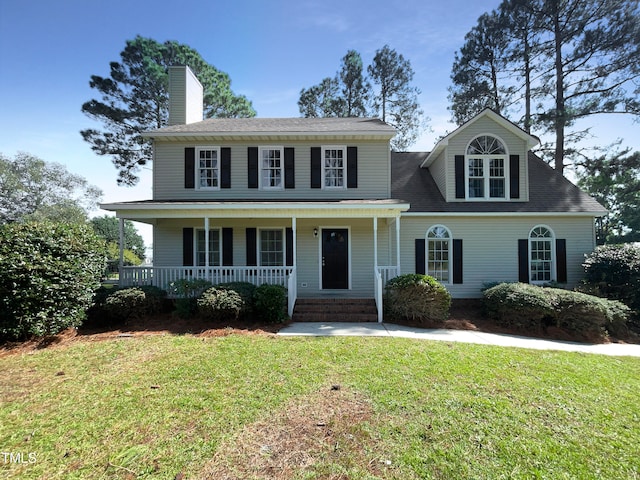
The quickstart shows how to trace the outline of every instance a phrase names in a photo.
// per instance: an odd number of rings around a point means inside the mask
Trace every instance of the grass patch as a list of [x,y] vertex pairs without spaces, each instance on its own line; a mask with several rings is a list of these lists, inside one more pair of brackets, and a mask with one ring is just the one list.
[[474,345],[382,338],[285,338],[233,335],[217,338],[166,335],[91,342],[0,358],[0,451],[37,455],[34,463],[0,463],[2,478],[36,479],[173,478],[181,472],[187,478],[221,478],[220,471],[234,478],[310,479],[315,478],[384,479],[513,478],[639,478],[640,359],[558,352],[542,352]]

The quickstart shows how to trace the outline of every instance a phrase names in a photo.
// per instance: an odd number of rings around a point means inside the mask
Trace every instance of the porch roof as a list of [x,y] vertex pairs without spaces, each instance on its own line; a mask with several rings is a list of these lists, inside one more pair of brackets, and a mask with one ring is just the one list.
[[313,200],[232,200],[228,201],[178,200],[150,200],[102,204],[102,209],[116,212],[117,217],[140,221],[146,223],[152,223],[158,218],[291,218],[351,218],[396,217],[410,208],[410,204],[402,200],[390,199],[374,199],[372,200],[327,200],[323,201]]

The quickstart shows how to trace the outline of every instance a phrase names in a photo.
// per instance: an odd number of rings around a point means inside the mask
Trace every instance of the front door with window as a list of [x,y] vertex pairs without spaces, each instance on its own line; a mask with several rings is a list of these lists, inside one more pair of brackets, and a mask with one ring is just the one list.
[[349,264],[348,229],[332,228],[322,229],[322,289],[349,289]]

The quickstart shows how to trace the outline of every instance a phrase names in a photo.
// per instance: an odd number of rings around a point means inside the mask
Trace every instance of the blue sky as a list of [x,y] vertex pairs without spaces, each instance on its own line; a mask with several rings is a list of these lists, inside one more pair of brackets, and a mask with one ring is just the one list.
[[[299,116],[297,102],[300,89],[317,83],[324,77],[334,75],[348,49],[359,50],[365,64],[369,64],[376,50],[387,44],[410,60],[415,72],[414,84],[423,92],[419,97],[422,108],[430,118],[431,131],[425,132],[412,150],[430,150],[438,137],[453,129],[447,109],[447,90],[454,53],[462,45],[465,34],[481,14],[497,7],[501,0],[463,0],[351,1],[347,0],[219,1],[57,0],[0,0],[0,152],[11,157],[18,151],[26,151],[45,160],[61,163],[103,190],[105,202],[151,198],[150,172],[143,172],[141,183],[135,188],[116,187],[117,174],[109,159],[95,155],[78,133],[82,129],[99,126],[81,113],[81,104],[97,96],[89,87],[90,75],[108,76],[110,61],[117,61],[126,41],[140,35],[160,41],[175,40],[195,48],[205,60],[230,75],[234,92],[247,95],[261,117]],[[627,138],[625,144],[640,149],[638,127],[630,119],[603,117],[595,131],[600,136],[592,141],[607,144],[619,137]]]

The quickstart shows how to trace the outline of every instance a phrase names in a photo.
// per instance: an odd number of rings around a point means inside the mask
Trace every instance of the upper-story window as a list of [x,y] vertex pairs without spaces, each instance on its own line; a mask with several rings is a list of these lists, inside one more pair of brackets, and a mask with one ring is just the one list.
[[342,146],[326,146],[322,148],[322,154],[323,166],[322,170],[323,184],[322,182],[324,188],[346,188],[346,162],[347,158],[346,151],[346,147]]
[[197,182],[198,188],[205,189],[219,189],[220,167],[220,149],[217,147],[196,147],[197,175],[198,180]]
[[260,171],[261,187],[264,189],[282,189],[284,174],[283,175],[284,160],[283,147],[260,147]]
[[465,157],[466,171],[467,198],[478,200],[498,200],[507,198],[507,152],[504,143],[496,137],[489,135],[482,135],[473,139],[467,149]]

